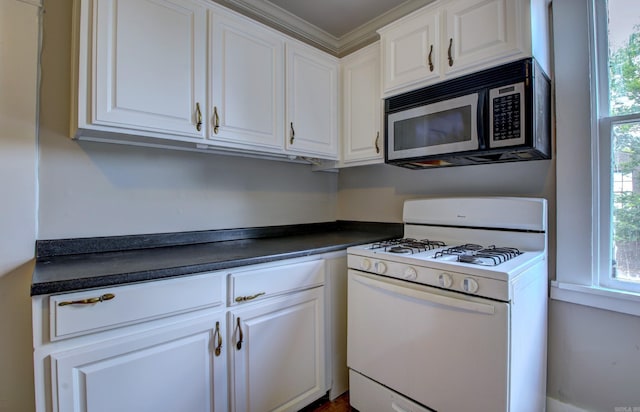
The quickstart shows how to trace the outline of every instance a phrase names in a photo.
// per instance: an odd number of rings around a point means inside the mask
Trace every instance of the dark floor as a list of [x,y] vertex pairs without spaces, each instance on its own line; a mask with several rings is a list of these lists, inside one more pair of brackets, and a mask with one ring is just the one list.
[[319,401],[300,411],[301,412],[348,412],[352,411],[352,410],[349,404],[349,396],[347,391],[346,393],[337,398],[333,402],[326,399]]

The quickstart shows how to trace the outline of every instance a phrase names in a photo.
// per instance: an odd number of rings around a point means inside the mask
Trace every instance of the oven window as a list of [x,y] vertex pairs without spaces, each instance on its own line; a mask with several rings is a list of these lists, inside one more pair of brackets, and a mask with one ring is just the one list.
[[472,141],[472,107],[469,105],[427,114],[420,116],[394,122],[394,137],[394,151],[414,149]]

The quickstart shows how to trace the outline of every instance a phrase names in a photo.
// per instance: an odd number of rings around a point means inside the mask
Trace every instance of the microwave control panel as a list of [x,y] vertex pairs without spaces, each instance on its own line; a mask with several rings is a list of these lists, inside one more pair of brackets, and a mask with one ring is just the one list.
[[525,143],[524,126],[525,121],[524,104],[524,82],[491,89],[489,92],[490,110],[490,134],[489,145],[491,148],[520,145]]

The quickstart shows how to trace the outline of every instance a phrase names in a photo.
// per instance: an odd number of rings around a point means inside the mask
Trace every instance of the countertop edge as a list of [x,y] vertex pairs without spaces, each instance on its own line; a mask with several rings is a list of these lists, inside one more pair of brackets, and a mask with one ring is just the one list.
[[[37,260],[30,292],[31,296],[54,294],[104,287],[123,285],[132,283],[157,280],[240,267],[339,251],[355,245],[396,237],[402,234],[402,225],[390,223],[377,224],[373,223],[345,222],[337,223],[334,227],[326,226],[327,231],[312,231],[311,236],[330,236],[341,233],[350,232],[360,234],[360,239],[347,242],[335,242],[318,247],[284,249],[276,253],[263,253],[258,251],[254,254],[247,255],[240,258],[226,259],[215,259],[205,262],[145,270],[128,271],[124,270],[119,273],[89,274],[85,277],[81,276],[72,279],[52,280],[39,280],[37,275],[39,267]],[[295,235],[300,235],[301,231],[292,230],[287,228],[290,234],[278,236],[268,237],[269,241],[279,241],[286,242]],[[99,256],[101,252],[85,255],[88,262],[95,256]],[[133,249],[120,252],[122,253],[137,252]],[[63,253],[60,257],[64,259],[70,256]],[[310,226],[302,225],[302,232]],[[64,264],[60,264],[61,268],[64,269]],[[142,248],[145,250],[154,248]],[[278,230],[276,232],[284,233]],[[109,250],[104,252],[113,252]]]

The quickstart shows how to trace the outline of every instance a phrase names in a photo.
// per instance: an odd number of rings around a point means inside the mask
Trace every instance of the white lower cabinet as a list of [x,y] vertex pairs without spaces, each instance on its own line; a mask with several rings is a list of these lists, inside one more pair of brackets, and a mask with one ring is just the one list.
[[[223,271],[89,290],[32,297],[36,412],[227,412],[296,411],[325,395],[336,381],[331,397],[337,396],[346,390],[344,352],[345,334],[332,331],[332,324],[341,325],[340,316],[325,305],[325,299],[336,303],[343,318],[347,315],[341,305],[346,273],[345,257],[345,251],[242,267],[232,271]],[[343,363],[336,366],[333,358]]]
[[317,259],[272,264],[231,273],[228,278],[230,308],[228,316],[228,332],[230,353],[229,362],[231,410],[237,412],[296,411],[324,395],[329,388],[325,378],[327,363],[326,355],[325,296],[325,259]]
[[216,355],[217,342],[224,330],[224,317],[221,312],[192,319],[148,333],[136,334],[51,354],[51,360],[53,399],[58,411],[95,412],[222,411],[226,411],[226,375],[224,365],[224,354]]
[[258,304],[249,305],[229,312],[229,346],[232,352],[230,363],[230,371],[232,378],[232,411],[242,412],[295,411],[324,395],[327,390],[325,383],[324,306],[323,287],[317,287],[311,290],[302,291]]
[[178,278],[53,295],[34,296],[33,301],[34,355],[36,406],[37,412],[172,412],[176,411],[215,412],[227,411],[227,349],[225,345],[225,279],[223,273],[206,273]]

